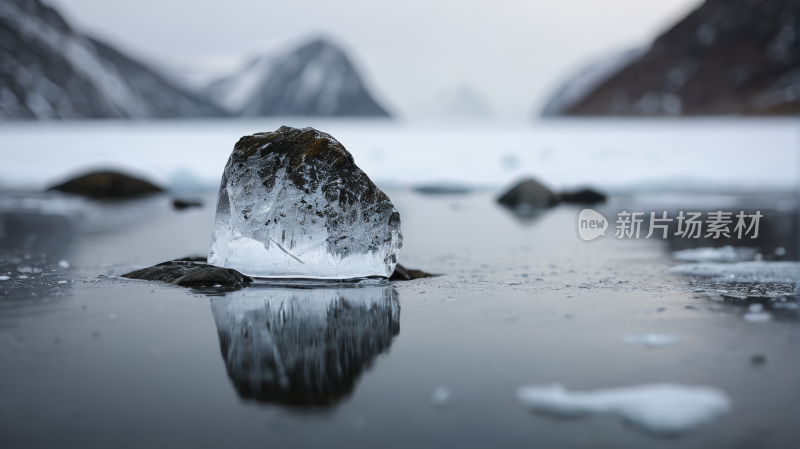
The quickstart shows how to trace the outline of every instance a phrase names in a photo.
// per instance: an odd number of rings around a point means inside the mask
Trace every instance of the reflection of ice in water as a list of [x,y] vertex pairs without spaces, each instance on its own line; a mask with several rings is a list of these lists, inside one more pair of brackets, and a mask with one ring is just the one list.
[[589,392],[569,392],[560,385],[520,387],[517,391],[517,398],[524,405],[534,411],[562,417],[577,417],[589,414],[614,413],[619,415],[629,422],[653,434],[665,435],[682,433],[710,421],[727,412],[731,406],[731,401],[723,391],[709,387],[691,387],[673,384],[656,384],[630,387],[606,389]]
[[399,320],[400,308],[397,294],[389,285],[380,287],[295,289],[250,288],[212,299],[212,311],[218,332],[221,351],[228,373],[241,397],[260,401],[302,406],[319,406],[332,405],[351,393],[361,372],[370,366],[375,357],[390,348],[393,338],[399,334]]

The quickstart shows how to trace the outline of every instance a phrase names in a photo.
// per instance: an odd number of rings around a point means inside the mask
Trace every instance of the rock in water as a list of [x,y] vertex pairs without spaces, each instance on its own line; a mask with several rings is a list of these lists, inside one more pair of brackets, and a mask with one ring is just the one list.
[[327,278],[344,279],[375,276],[388,278],[393,272],[402,243],[399,214],[389,199],[354,162],[352,155],[333,137],[312,128],[298,129],[284,126],[274,132],[260,133],[243,137],[236,144],[223,173],[208,263],[237,270],[249,276],[296,278]]
[[535,210],[548,208],[558,203],[558,197],[549,189],[534,179],[528,179],[521,182],[507,192],[496,201],[520,213],[526,213]]
[[602,203],[606,201],[606,195],[604,194],[589,188],[585,188],[580,190],[571,192],[564,192],[559,195],[558,196],[561,202],[583,204],[589,204]]
[[209,284],[232,285],[241,286],[252,281],[252,279],[234,270],[214,266],[193,261],[191,257],[186,259],[166,262],[147,268],[134,271],[120,276],[125,278],[164,282],[184,286]]
[[408,269],[398,263],[395,267],[394,271],[389,278],[390,281],[409,281],[411,280],[437,276],[420,270],[412,269]]
[[122,198],[154,193],[163,192],[162,189],[144,180],[128,176],[120,173],[107,171],[109,172],[98,172],[90,173],[68,181],[62,184],[52,187],[47,190],[55,190],[89,196],[95,198]]

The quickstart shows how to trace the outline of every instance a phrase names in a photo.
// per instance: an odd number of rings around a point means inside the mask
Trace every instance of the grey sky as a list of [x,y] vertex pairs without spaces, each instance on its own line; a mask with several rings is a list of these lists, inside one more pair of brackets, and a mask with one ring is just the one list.
[[327,36],[345,48],[364,75],[372,92],[394,115],[408,117],[442,91],[466,84],[484,97],[498,117],[523,120],[537,110],[562,77],[589,60],[630,47],[645,44],[700,3],[700,0],[495,0],[491,1],[409,0],[398,2],[367,0],[296,0],[279,2],[248,0],[45,0],[63,12],[72,24],[141,58],[160,65],[184,70],[222,73],[231,70],[249,56],[257,53],[283,51],[313,36]]

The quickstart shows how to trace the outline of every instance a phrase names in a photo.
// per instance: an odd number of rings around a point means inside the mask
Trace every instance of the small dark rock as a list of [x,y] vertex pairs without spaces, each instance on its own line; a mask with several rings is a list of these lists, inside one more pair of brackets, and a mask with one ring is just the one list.
[[84,175],[48,189],[83,195],[95,198],[122,198],[136,196],[164,191],[162,189],[146,181],[115,172],[96,172]]
[[202,207],[203,203],[198,200],[191,200],[173,199],[173,205],[174,209],[179,210],[183,210],[192,207]]
[[759,354],[751,357],[751,364],[756,365],[762,365],[766,363],[766,357],[763,355]]
[[570,203],[587,204],[602,203],[606,201],[606,195],[588,188],[587,188],[573,192],[562,192],[559,196],[561,202]]
[[413,190],[419,193],[430,195],[464,194],[472,193],[472,190],[468,187],[459,185],[443,184],[433,184],[429,185],[414,186]]
[[558,203],[558,197],[549,189],[537,181],[531,178],[521,182],[501,196],[497,201],[502,204],[518,212],[524,213],[539,209],[543,209],[551,207]]
[[184,286],[206,284],[239,285],[252,282],[252,278],[244,275],[235,270],[198,262],[182,261],[171,261],[121,275],[125,278],[164,282]]
[[390,281],[407,281],[422,278],[432,277],[436,275],[413,269],[407,269],[398,263],[395,267],[393,274],[389,278]]

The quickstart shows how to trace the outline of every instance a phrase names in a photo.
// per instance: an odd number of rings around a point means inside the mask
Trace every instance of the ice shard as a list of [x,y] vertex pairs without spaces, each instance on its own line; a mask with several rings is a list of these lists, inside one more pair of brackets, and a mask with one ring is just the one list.
[[351,154],[332,136],[311,128],[298,129],[284,126],[274,132],[260,133],[243,137],[237,142],[225,168],[221,182],[211,246],[208,257],[208,264],[234,269],[246,275],[257,277],[343,279],[379,276],[388,278],[393,272],[402,243],[399,214],[389,199],[355,163]]

